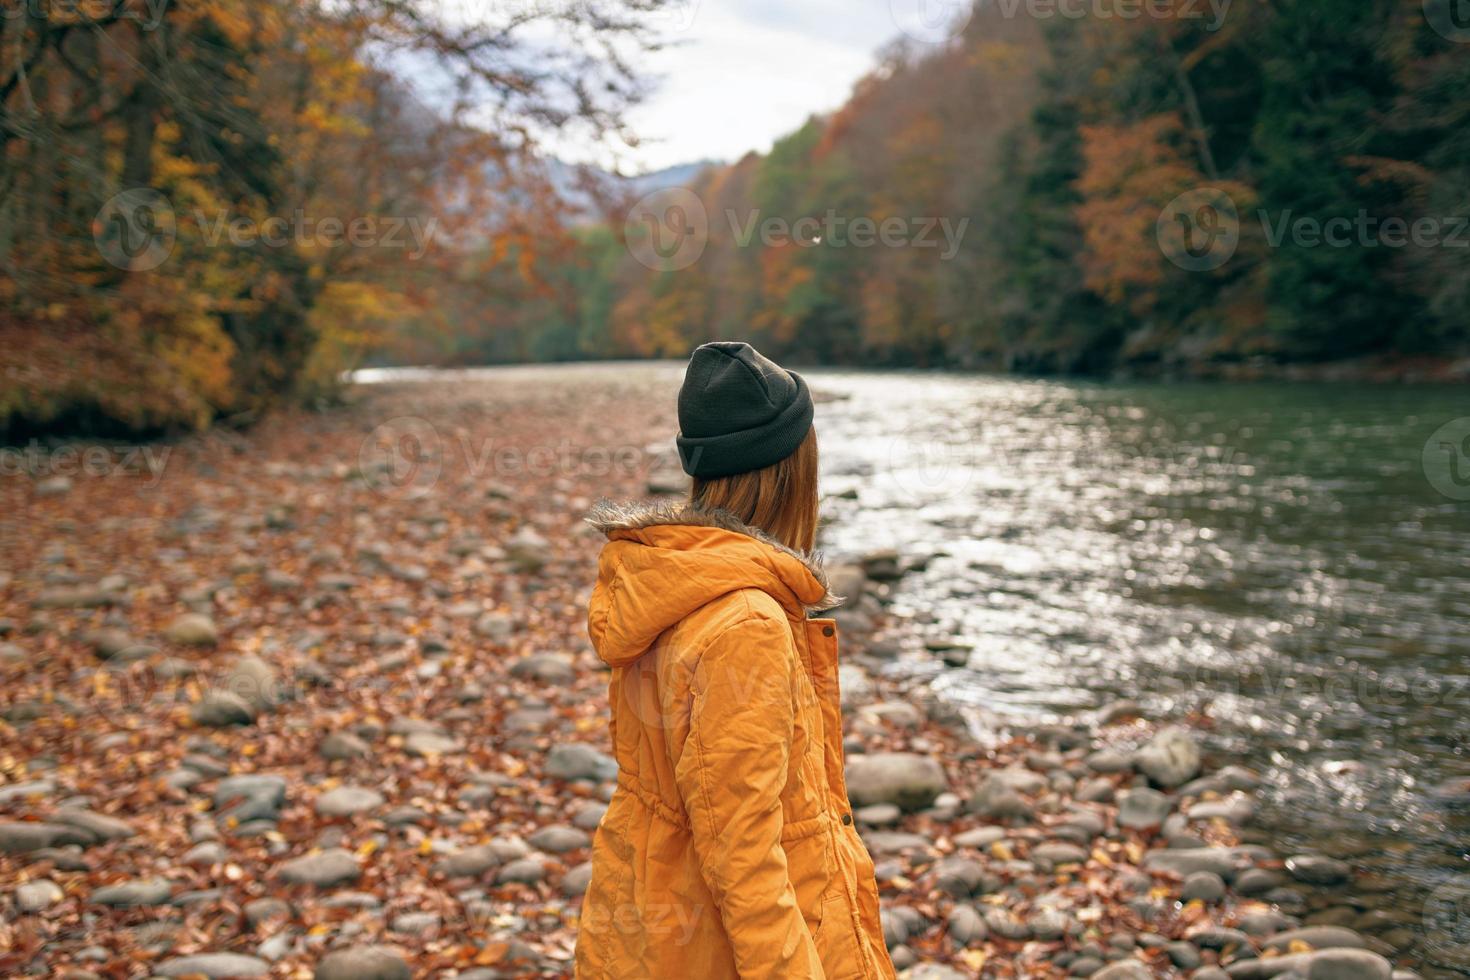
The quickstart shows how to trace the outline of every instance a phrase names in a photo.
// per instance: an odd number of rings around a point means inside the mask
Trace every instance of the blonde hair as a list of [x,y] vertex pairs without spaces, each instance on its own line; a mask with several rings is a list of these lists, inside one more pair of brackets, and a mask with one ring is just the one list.
[[723,509],[748,525],[762,531],[796,551],[809,552],[814,548],[818,518],[818,450],[814,427],[794,452],[783,460],[759,470],[706,480],[694,478],[690,501],[697,507]]

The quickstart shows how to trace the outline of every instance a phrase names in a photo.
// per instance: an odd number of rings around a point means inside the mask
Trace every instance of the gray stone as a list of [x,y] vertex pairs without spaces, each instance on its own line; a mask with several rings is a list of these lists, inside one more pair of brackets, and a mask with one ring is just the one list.
[[410,912],[398,915],[392,920],[391,927],[393,931],[405,934],[424,937],[435,935],[441,924],[441,919],[438,914],[430,912]]
[[889,803],[906,810],[919,810],[932,804],[936,797],[948,787],[943,769],[933,757],[911,753],[893,753],[885,752],[851,756],[847,762],[846,777],[849,798],[853,805],[861,807],[874,804]]
[[267,976],[270,968],[267,962],[255,957],[232,953],[202,953],[165,960],[153,969],[156,974],[166,977],[189,977],[201,975],[214,980],[227,980],[231,978],[250,978]]
[[290,916],[290,906],[281,899],[267,897],[250,901],[244,905],[243,910],[247,922],[252,929],[276,919],[283,919]]
[[90,834],[98,841],[110,841],[128,839],[138,832],[129,824],[122,820],[81,808],[66,807],[58,811],[52,818],[54,822],[78,828]]
[[224,862],[228,857],[228,852],[222,844],[217,841],[205,841],[188,850],[181,858],[182,863],[191,867],[209,867]]
[[1011,820],[1027,822],[1033,818],[1033,808],[1012,788],[1002,781],[987,775],[966,803],[968,812],[990,819]]
[[218,641],[218,628],[210,617],[195,613],[186,613],[173,620],[165,631],[166,638],[172,643],[189,646],[215,646]]
[[163,905],[169,902],[172,891],[172,882],[161,878],[151,878],[132,881],[102,887],[94,890],[90,898],[91,903],[112,907],[130,907]]
[[951,855],[939,861],[935,868],[936,887],[955,898],[965,898],[975,893],[985,879],[985,867],[979,860],[959,855]]
[[997,907],[993,907],[986,910],[984,916],[987,927],[991,933],[1002,938],[1014,941],[1023,941],[1031,939],[1031,928],[1007,909]]
[[1247,847],[1207,847],[1199,848],[1155,850],[1145,856],[1143,869],[1152,872],[1170,872],[1184,877],[1199,871],[1209,871],[1218,875],[1227,882],[1232,881],[1237,874],[1265,857],[1260,849]]
[[578,743],[570,743],[553,747],[547,755],[545,765],[546,776],[569,781],[578,780],[610,781],[616,778],[618,769],[616,761],[611,757],[589,745]]
[[252,724],[256,717],[256,708],[239,695],[230,691],[214,690],[206,693],[202,699],[191,707],[191,716],[196,723],[208,727],[225,727]]
[[860,825],[881,827],[896,825],[902,818],[902,810],[896,805],[889,803],[881,803],[862,807],[854,811],[854,818]]
[[1172,809],[1171,801],[1163,794],[1155,790],[1146,788],[1138,788],[1123,792],[1119,797],[1118,824],[1122,827],[1141,830],[1157,828],[1162,825]]
[[343,949],[330,953],[319,962],[314,972],[314,980],[412,980],[412,972],[408,964],[396,950],[382,946],[363,946]]
[[1290,974],[1304,977],[1308,980],[1391,980],[1393,972],[1391,964],[1384,958],[1367,950],[1353,949],[1331,949],[1322,951],[1251,960],[1233,964],[1226,968],[1227,974],[1234,980],[1261,980]]
[[531,655],[521,659],[511,666],[510,671],[512,676],[548,684],[566,684],[574,680],[576,675],[573,658],[569,655],[556,653],[542,653]]
[[953,843],[959,847],[966,847],[981,850],[987,850],[995,843],[1006,838],[1007,833],[1004,829],[997,827],[979,827],[958,834],[953,839]]
[[1352,874],[1350,866],[1342,861],[1323,856],[1311,855],[1297,855],[1287,859],[1285,863],[1286,870],[1296,880],[1312,885],[1327,886],[1341,884],[1349,880]]
[[223,689],[239,696],[258,711],[267,711],[281,703],[285,694],[274,667],[258,656],[244,656],[234,663],[222,682]]
[[1034,847],[1030,855],[1032,861],[1045,871],[1049,871],[1059,866],[1079,864],[1085,864],[1088,858],[1088,851],[1074,844],[1059,842],[1051,842]]
[[0,823],[0,853],[13,854],[24,854],[48,848],[59,847],[69,844],[91,845],[96,840],[91,834],[76,827],[61,824],[28,822]]
[[358,736],[349,732],[338,731],[330,733],[322,741],[319,747],[319,752],[322,757],[330,761],[344,761],[368,756],[372,752],[369,744]]
[[541,828],[530,836],[529,843],[535,848],[550,853],[562,853],[588,847],[592,840],[586,832],[572,827],[552,825]]
[[1198,871],[1188,875],[1185,879],[1181,891],[1181,897],[1185,902],[1196,900],[1208,903],[1217,903],[1225,897],[1226,886],[1222,877],[1211,871]]
[[576,897],[585,893],[590,883],[592,872],[592,866],[590,862],[585,862],[570,869],[563,875],[560,886],[562,893],[569,897]]
[[1104,774],[1110,774],[1130,771],[1133,767],[1133,761],[1130,756],[1111,749],[1103,749],[1089,755],[1085,760],[1085,765],[1094,772]]
[[586,831],[595,831],[607,809],[607,804],[595,801],[589,801],[579,806],[571,821],[573,826]]
[[287,782],[284,778],[277,775],[249,774],[222,779],[215,788],[213,802],[220,819],[228,819],[240,823],[262,819],[275,820],[286,797]]
[[541,859],[536,857],[528,857],[512,861],[501,867],[497,873],[495,881],[499,884],[511,883],[530,884],[536,884],[544,878],[546,870],[545,866]]
[[1236,891],[1243,896],[1257,896],[1282,886],[1285,882],[1284,878],[1274,870],[1262,868],[1252,868],[1241,872],[1237,878],[1235,884]]
[[1153,972],[1138,959],[1125,959],[1108,966],[1096,973],[1092,974],[1092,980],[1153,980]]
[[354,854],[339,848],[331,848],[320,853],[305,856],[286,862],[280,869],[280,877],[285,881],[295,884],[307,884],[323,888],[351,882],[360,878],[361,870]]
[[341,786],[328,791],[317,798],[315,806],[318,813],[331,817],[345,817],[375,809],[383,805],[385,800],[381,794],[370,788],[351,786]]
[[0,805],[5,805],[15,801],[24,802],[43,799],[52,795],[56,792],[57,787],[55,782],[48,778],[43,778],[4,786],[0,786]]
[[63,900],[65,896],[61,888],[54,882],[48,879],[39,879],[18,885],[15,894],[16,907],[23,913],[32,914],[42,911]]
[[477,877],[501,863],[501,857],[491,845],[477,845],[446,856],[437,863],[438,870],[449,877]]
[[1169,788],[1180,786],[1194,777],[1199,771],[1201,763],[1201,752],[1195,736],[1184,728],[1170,727],[1160,731],[1143,747],[1135,754],[1133,762],[1137,769],[1145,774],[1156,784]]
[[1201,965],[1202,957],[1198,948],[1191,943],[1182,941],[1170,942],[1164,946],[1165,952],[1176,967],[1182,970],[1193,970]]
[[1368,947],[1363,937],[1350,929],[1334,926],[1320,925],[1297,929],[1275,935],[1264,944],[1265,949],[1280,952],[1289,952],[1294,944],[1304,944],[1315,950],[1334,948],[1344,948],[1363,949]]
[[974,907],[966,904],[958,904],[951,911],[948,922],[947,931],[955,943],[962,947],[986,939],[989,931],[984,919]]
[[463,744],[454,738],[431,732],[413,732],[406,736],[404,743],[405,750],[409,755],[422,758],[433,758],[461,753],[464,749]]

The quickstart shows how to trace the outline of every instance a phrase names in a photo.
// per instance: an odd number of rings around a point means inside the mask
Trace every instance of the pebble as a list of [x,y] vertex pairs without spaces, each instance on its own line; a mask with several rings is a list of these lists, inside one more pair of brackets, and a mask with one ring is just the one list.
[[94,904],[114,907],[130,907],[163,905],[169,902],[172,892],[172,882],[161,878],[150,878],[104,886],[93,890],[89,900]]
[[1211,871],[1198,871],[1190,874],[1185,878],[1181,890],[1181,899],[1186,902],[1196,900],[1212,904],[1222,900],[1226,893],[1226,884],[1221,876]]
[[1207,847],[1199,848],[1161,850],[1149,852],[1144,858],[1144,871],[1166,871],[1185,877],[1194,872],[1209,871],[1218,875],[1227,882],[1232,881],[1238,872],[1252,865],[1260,855],[1254,849],[1242,847]]
[[991,778],[987,775],[967,801],[966,806],[967,811],[985,818],[1021,822],[1030,822],[1034,815],[1033,808],[1011,787],[1002,780]]
[[340,786],[324,793],[317,798],[315,806],[318,813],[330,817],[346,817],[375,809],[385,804],[385,798],[373,789],[355,786]]
[[463,752],[464,748],[462,743],[451,737],[431,732],[412,732],[404,740],[405,751],[411,756],[431,759],[446,755],[453,755]]
[[1159,828],[1172,810],[1172,804],[1168,797],[1158,791],[1147,788],[1138,788],[1126,791],[1119,795],[1119,807],[1117,819],[1119,826],[1131,829],[1148,830]]
[[497,884],[513,883],[526,884],[536,884],[545,877],[546,867],[541,858],[529,857],[512,861],[501,867],[497,873],[496,880]]
[[319,747],[319,752],[322,757],[330,761],[343,761],[366,757],[371,754],[371,748],[367,742],[358,736],[349,732],[338,731],[328,734],[322,741]]
[[575,679],[576,673],[573,658],[565,654],[551,653],[531,654],[510,666],[510,674],[515,677],[532,680],[546,684],[569,684]]
[[268,963],[258,958],[234,953],[202,953],[165,960],[153,968],[156,974],[166,977],[188,977],[203,976],[213,980],[229,980],[233,978],[250,978],[267,976],[270,968]]
[[390,948],[381,946],[364,946],[344,949],[330,953],[319,962],[314,972],[314,980],[412,980],[412,972],[408,964],[400,954]]
[[592,872],[592,866],[590,862],[585,862],[570,869],[563,875],[560,885],[561,893],[568,897],[576,897],[585,893],[590,883]]
[[445,857],[437,865],[438,870],[449,877],[477,877],[501,863],[501,858],[494,848],[489,845],[479,845],[461,850]]
[[1381,956],[1365,950],[1353,949],[1331,949],[1235,963],[1226,968],[1227,975],[1234,980],[1263,980],[1288,974],[1304,977],[1308,980],[1391,980],[1393,973],[1392,965]]
[[36,913],[51,907],[64,899],[64,893],[58,885],[49,879],[38,879],[20,885],[16,888],[15,899],[17,908],[23,913]]
[[1201,753],[1197,739],[1189,730],[1178,727],[1169,727],[1161,730],[1142,748],[1135,755],[1133,761],[1134,766],[1156,784],[1168,788],[1178,787],[1193,778],[1200,771]]
[[578,780],[611,781],[617,777],[617,764],[615,760],[592,746],[580,743],[570,743],[553,747],[546,757],[545,772],[548,777],[569,781]]
[[43,849],[71,844],[91,845],[96,838],[79,828],[60,824],[33,822],[16,822],[12,823],[0,823],[0,853],[13,854],[25,854]]
[[256,708],[243,697],[231,691],[216,690],[206,693],[204,697],[191,708],[191,716],[196,723],[208,727],[224,727],[248,725],[254,722],[256,715]]
[[1113,964],[1091,975],[1093,980],[1153,980],[1153,972],[1137,959],[1126,959]]
[[931,805],[938,796],[947,789],[947,781],[942,767],[934,757],[913,753],[882,752],[851,756],[846,764],[846,780],[849,797],[854,806],[860,807],[877,804],[891,804],[904,810],[915,811]]
[[1271,937],[1264,945],[1264,949],[1283,953],[1289,952],[1294,944],[1303,944],[1317,950],[1332,948],[1366,948],[1367,944],[1363,937],[1352,930],[1336,926],[1323,926],[1319,925],[1282,932]]
[[591,846],[591,838],[585,831],[562,825],[549,825],[538,830],[530,836],[529,843],[539,850],[558,854]]
[[1297,855],[1287,859],[1285,863],[1286,870],[1297,881],[1320,886],[1329,886],[1344,883],[1351,878],[1351,868],[1342,861],[1322,856],[1310,855]]
[[988,935],[989,931],[984,919],[974,907],[966,904],[958,904],[951,910],[948,921],[947,930],[954,942],[960,946],[966,946],[985,939]]
[[210,617],[196,613],[186,613],[174,619],[165,630],[164,636],[172,643],[187,646],[215,646],[218,641],[218,628]]
[[357,860],[353,854],[340,848],[332,848],[319,853],[296,858],[283,864],[280,869],[280,877],[285,881],[295,884],[307,884],[319,887],[329,887],[354,881],[360,877],[361,871]]

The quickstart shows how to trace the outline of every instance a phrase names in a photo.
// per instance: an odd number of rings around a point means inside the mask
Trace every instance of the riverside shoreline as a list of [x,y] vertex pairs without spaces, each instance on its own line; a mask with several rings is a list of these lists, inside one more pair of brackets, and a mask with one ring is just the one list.
[[[543,368],[449,386],[397,384],[361,391],[340,412],[274,415],[246,434],[218,433],[172,445],[160,472],[1,480],[0,662],[5,748],[0,758],[0,973],[69,976],[469,977],[568,976],[591,840],[615,774],[606,739],[606,674],[587,644],[582,616],[600,539],[580,519],[597,497],[632,498],[679,488],[654,454],[673,429],[672,400],[635,368],[611,376]],[[1424,909],[1398,909],[1339,860],[1279,852],[1252,830],[1257,775],[1203,758],[1186,719],[1148,719],[1126,702],[1085,717],[980,741],[919,683],[886,678],[885,605],[904,558],[878,553],[832,567],[842,634],[844,720],[854,814],[878,866],[886,935],[897,964],[912,977],[1306,977],[1326,980],[1459,975],[1393,970],[1380,934],[1426,921]]]

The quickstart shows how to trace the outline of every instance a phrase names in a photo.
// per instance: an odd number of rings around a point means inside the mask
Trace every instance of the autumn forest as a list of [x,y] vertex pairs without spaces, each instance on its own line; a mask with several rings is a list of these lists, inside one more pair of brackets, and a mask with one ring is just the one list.
[[[1447,2],[1410,0],[1163,3],[1138,18],[1046,16],[1016,2],[979,5],[943,43],[894,40],[838,112],[815,117],[764,153],[705,169],[690,186],[640,201],[602,173],[554,180],[543,139],[573,131],[610,143],[637,141],[623,115],[648,89],[636,66],[658,41],[645,22],[660,0],[537,8],[481,24],[436,21],[431,4],[213,1],[179,6],[116,0],[98,4],[28,6],[0,22],[0,329],[5,337],[0,422],[14,433],[76,428],[151,432],[250,417],[279,397],[327,399],[343,370],[366,363],[482,363],[681,355],[702,340],[736,335],[803,362],[959,367],[1032,373],[1206,375],[1342,362],[1455,365],[1469,344],[1470,50]],[[423,72],[438,80],[432,106],[402,79]]]

